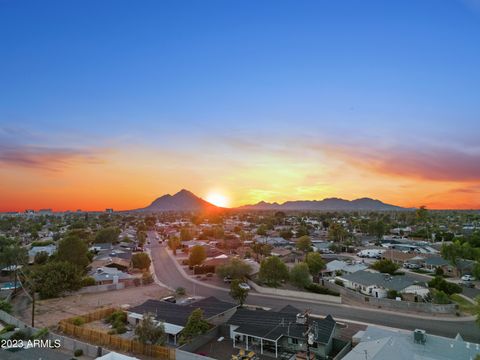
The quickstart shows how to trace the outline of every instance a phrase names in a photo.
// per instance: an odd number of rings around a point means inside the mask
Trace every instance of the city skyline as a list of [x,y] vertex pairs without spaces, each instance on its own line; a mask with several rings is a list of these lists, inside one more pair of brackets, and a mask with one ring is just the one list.
[[479,2],[464,0],[387,3],[383,1],[293,2],[147,2],[135,7],[127,1],[44,2],[0,1],[0,37],[5,55],[0,59],[0,211],[22,211],[27,208],[38,208],[99,210],[109,208],[123,210],[144,206],[160,195],[186,188],[204,198],[217,193],[227,198],[230,207],[265,201],[311,200],[332,197],[349,199],[368,197],[404,207],[426,206],[431,209],[480,209],[480,149],[477,142],[480,131],[479,63],[480,9]]

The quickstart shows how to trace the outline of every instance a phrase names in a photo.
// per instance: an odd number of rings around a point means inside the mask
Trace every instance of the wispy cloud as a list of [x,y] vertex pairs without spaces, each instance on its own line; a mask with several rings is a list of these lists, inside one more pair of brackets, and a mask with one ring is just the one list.
[[424,146],[420,149],[407,146],[384,147],[373,145],[369,146],[363,145],[330,145],[326,148],[328,153],[358,167],[376,172],[381,174],[435,181],[471,182],[480,180],[480,152],[433,146]]
[[57,172],[77,163],[97,163],[101,162],[98,156],[90,150],[80,149],[57,148],[22,146],[12,147],[14,146],[0,146],[0,163],[9,166],[21,167],[33,169],[39,169]]

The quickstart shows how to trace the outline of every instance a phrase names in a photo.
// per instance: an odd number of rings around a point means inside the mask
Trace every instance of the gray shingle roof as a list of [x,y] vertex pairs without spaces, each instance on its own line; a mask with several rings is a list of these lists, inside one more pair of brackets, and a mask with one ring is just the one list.
[[[243,308],[238,309],[236,313],[229,319],[228,324],[238,326],[236,332],[271,340],[275,340],[283,336],[300,339],[305,339],[304,333],[308,330],[306,325],[296,323],[296,315],[302,312],[291,306],[287,306],[279,311],[251,310]],[[336,323],[330,315],[323,319],[310,319],[310,324],[315,331],[317,342],[327,344],[333,334]]]
[[407,275],[403,275],[391,276],[387,274],[380,273],[367,271],[357,271],[357,272],[342,276],[342,278],[361,285],[366,286],[376,285],[383,288],[393,290],[400,291],[418,282],[415,279]]
[[187,305],[182,305],[156,300],[148,300],[142,304],[127,310],[130,312],[139,314],[152,313],[158,321],[160,321],[181,326],[185,326],[189,316],[195,309],[199,308],[203,310],[205,320],[211,318],[237,306],[234,304],[222,301],[214,297],[209,297]]

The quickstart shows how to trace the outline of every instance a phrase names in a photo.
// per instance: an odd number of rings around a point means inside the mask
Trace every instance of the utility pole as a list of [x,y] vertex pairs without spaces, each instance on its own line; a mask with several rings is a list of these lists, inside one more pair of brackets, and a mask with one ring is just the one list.
[[32,313],[31,324],[32,328],[34,328],[35,320],[35,292],[33,288],[32,290]]

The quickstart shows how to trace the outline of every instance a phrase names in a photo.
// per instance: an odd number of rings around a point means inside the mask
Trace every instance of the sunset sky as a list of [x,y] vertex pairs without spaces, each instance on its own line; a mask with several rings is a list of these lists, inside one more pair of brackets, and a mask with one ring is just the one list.
[[146,206],[158,196],[185,188],[204,198],[213,193],[227,197],[230,206],[259,202],[338,197],[349,199],[370,197],[401,206],[439,208],[480,208],[480,0],[325,1],[283,0],[128,1],[114,0],[50,1],[0,0],[0,211],[46,208],[77,210],[130,209]]

